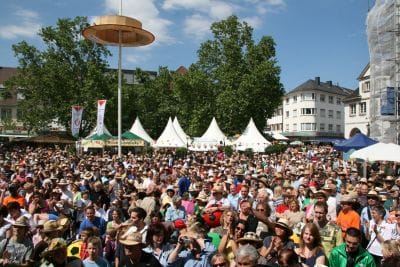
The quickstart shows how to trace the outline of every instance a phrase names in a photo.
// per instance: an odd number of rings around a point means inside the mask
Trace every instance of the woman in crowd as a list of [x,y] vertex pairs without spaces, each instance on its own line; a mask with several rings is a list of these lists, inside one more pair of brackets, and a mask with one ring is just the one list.
[[316,266],[314,265],[319,264],[326,265],[326,258],[321,241],[321,238],[318,227],[313,223],[307,223],[302,229],[299,247],[295,249],[296,254],[300,256],[301,262],[308,266]]
[[399,247],[396,241],[394,240],[385,240],[381,245],[383,258],[382,261],[383,263],[389,261],[389,259],[396,257],[399,258],[400,256],[400,252]]
[[240,210],[238,218],[246,222],[246,232],[256,232],[256,231],[258,224],[258,220],[254,215],[252,212],[251,205],[251,203],[247,200],[242,200],[239,205],[240,206]]
[[229,265],[229,263],[227,259],[226,258],[225,254],[217,252],[211,257],[211,261],[210,262],[212,267],[228,267]]
[[146,252],[153,255],[156,259],[160,262],[161,266],[167,266],[169,256],[173,248],[173,246],[167,242],[169,240],[169,236],[165,227],[161,224],[153,224],[148,227],[146,238],[146,243],[147,247],[143,249]]
[[285,218],[289,223],[289,227],[292,228],[296,226],[299,223],[303,221],[305,214],[304,212],[300,210],[300,206],[298,200],[294,198],[292,199],[290,199],[288,203],[289,207],[289,210],[287,210],[282,214],[276,216],[279,218]]
[[225,210],[222,215],[220,221],[221,225],[217,227],[211,229],[210,231],[218,234],[221,236],[223,236],[225,231],[233,232],[234,230],[233,228],[236,224],[237,219],[237,215],[235,211],[231,209],[227,209],[229,210]]
[[238,245],[236,242],[239,239],[244,236],[244,234],[246,231],[246,222],[242,220],[239,219],[235,225],[233,221],[231,225],[229,223],[227,224],[223,235],[218,248],[218,252],[221,253],[225,254],[229,263],[233,262]]
[[107,225],[106,229],[108,229],[112,228],[118,230],[120,226],[121,226],[123,222],[122,223],[122,218],[121,214],[118,209],[113,209],[111,212],[111,216],[112,220],[107,223]]

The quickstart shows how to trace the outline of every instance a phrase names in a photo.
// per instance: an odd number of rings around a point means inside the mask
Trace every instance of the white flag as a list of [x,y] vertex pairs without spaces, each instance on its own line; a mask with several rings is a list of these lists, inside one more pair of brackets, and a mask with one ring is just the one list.
[[71,130],[72,136],[77,137],[79,136],[79,132],[82,119],[83,107],[81,106],[72,106],[72,113],[71,126]]
[[97,135],[102,135],[104,132],[104,120],[105,108],[107,100],[98,100],[97,120],[97,124],[96,129]]

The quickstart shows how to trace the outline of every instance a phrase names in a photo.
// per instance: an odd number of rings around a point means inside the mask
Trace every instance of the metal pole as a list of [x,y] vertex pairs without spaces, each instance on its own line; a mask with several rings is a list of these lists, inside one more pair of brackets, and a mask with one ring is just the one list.
[[[122,68],[121,64],[122,58],[122,50],[121,43],[122,41],[121,30],[119,30],[119,36],[118,57],[118,157],[120,158],[122,153],[121,152],[121,134],[122,130],[121,121],[122,113],[121,109],[122,103],[121,97],[122,85]],[[119,14],[121,17],[122,13],[122,0],[120,0]]]
[[122,76],[121,59],[122,55],[121,40],[121,31],[119,31],[119,41],[118,54],[119,54],[118,61],[118,157],[121,157],[121,111],[121,94],[122,88],[121,90],[122,84]]

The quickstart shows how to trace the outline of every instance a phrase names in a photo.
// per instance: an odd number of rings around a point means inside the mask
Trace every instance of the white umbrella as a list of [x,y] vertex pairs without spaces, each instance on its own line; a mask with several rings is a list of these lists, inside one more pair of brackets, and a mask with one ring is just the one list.
[[391,143],[387,144],[383,143],[376,143],[376,144],[366,147],[356,151],[350,155],[350,158],[355,159],[362,159],[368,161],[387,161],[400,162],[400,146],[396,144]]

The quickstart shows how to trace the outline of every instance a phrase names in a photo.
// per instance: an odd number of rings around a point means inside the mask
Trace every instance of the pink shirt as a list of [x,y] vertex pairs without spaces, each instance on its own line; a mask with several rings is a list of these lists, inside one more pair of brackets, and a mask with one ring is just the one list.
[[186,200],[182,200],[182,206],[184,207],[187,214],[192,214],[194,211],[194,203],[191,201]]

